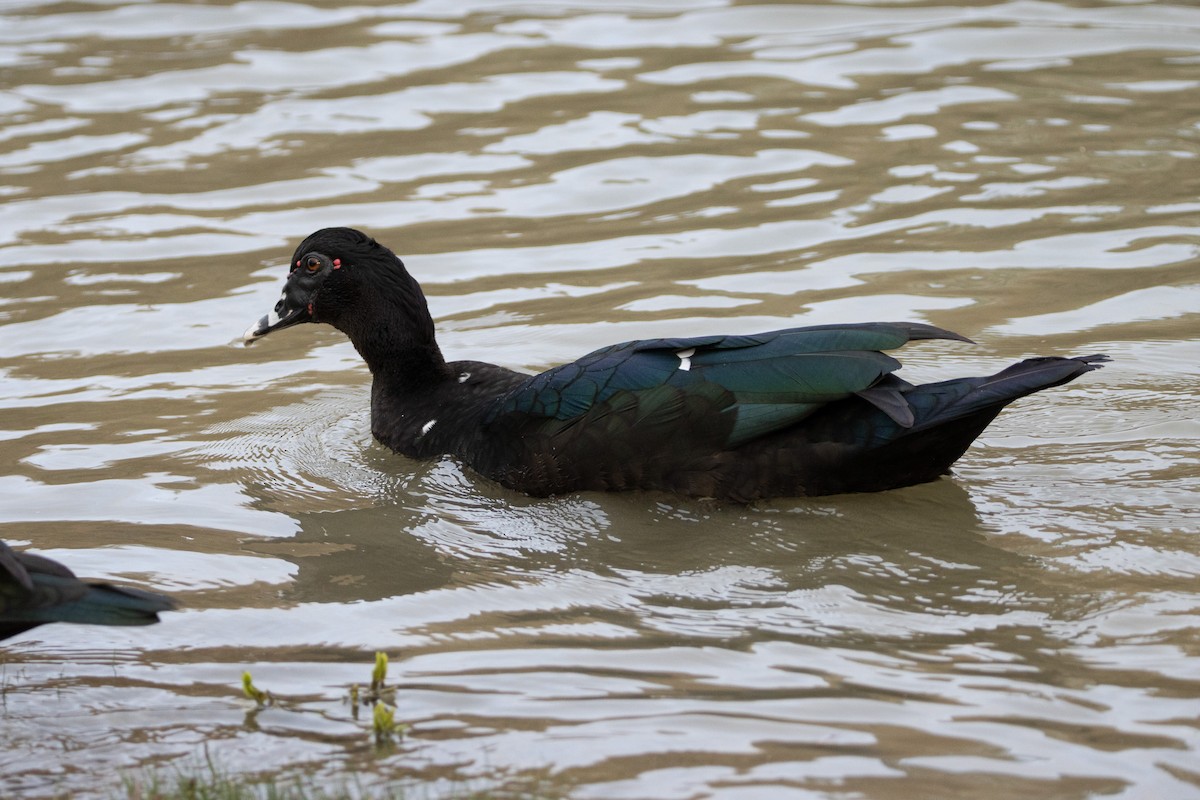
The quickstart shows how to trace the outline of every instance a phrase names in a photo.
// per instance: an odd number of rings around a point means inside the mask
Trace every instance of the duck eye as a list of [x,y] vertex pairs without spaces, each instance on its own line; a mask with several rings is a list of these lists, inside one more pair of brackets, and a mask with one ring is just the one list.
[[321,261],[316,255],[309,255],[305,261],[305,266],[309,272],[316,272],[322,265]]

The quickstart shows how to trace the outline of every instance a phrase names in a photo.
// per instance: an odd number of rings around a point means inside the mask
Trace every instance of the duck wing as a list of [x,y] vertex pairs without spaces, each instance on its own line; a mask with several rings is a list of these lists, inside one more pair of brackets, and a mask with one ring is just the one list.
[[857,393],[902,424],[912,422],[911,411],[895,389],[871,390],[901,364],[881,351],[921,339],[970,340],[948,331],[919,323],[863,323],[794,328],[753,335],[713,336],[633,341],[602,348],[579,359],[530,378],[500,398],[484,419],[485,427],[521,426],[527,434],[539,428],[548,436],[567,437],[577,424],[598,425],[608,420],[616,429],[634,428],[677,431],[680,436],[700,436],[719,448],[734,448],[802,420],[827,404]]

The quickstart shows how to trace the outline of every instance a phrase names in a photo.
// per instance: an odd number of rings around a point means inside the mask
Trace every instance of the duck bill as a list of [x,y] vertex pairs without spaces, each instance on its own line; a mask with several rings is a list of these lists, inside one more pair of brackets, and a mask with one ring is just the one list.
[[306,306],[301,306],[297,308],[289,308],[281,314],[279,308],[272,308],[270,313],[266,314],[242,333],[241,340],[243,344],[252,344],[272,332],[313,320]]
[[310,257],[318,263],[302,270],[299,260],[288,276],[278,301],[272,311],[247,328],[243,335],[243,342],[248,345],[270,333],[302,323],[316,321],[314,309],[317,296],[329,273],[341,265],[335,264],[325,257],[314,254]]
[[272,332],[303,323],[312,323],[312,311],[313,291],[290,276],[279,300],[271,311],[252,325],[241,336],[241,341],[247,344],[252,344]]

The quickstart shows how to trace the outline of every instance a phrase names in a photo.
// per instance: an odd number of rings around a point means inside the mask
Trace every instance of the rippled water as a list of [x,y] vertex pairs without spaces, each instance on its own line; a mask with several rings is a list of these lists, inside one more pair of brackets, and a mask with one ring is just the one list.
[[[1200,797],[1200,431],[1194,390],[1200,373],[1200,10],[1192,4],[1049,2],[730,5],[716,0],[474,0],[343,6],[250,0],[210,5],[6,2],[0,12],[0,465],[0,538],[59,558],[81,573],[175,593],[188,608],[147,629],[43,628],[3,644],[0,796],[106,796],[124,769],[212,759],[235,771],[404,780],[425,797],[496,786],[530,786],[575,798]],[[451,461],[417,464],[384,452],[368,435],[367,372],[340,333],[308,325],[243,349],[239,333],[274,303],[292,246],[312,229],[336,223],[364,227],[398,250],[427,289],[446,353],[535,371],[619,339],[766,329],[833,320],[914,319],[949,327],[980,342],[914,344],[903,355],[910,380],[984,373],[1027,354],[1112,354],[1107,369],[1018,403],[938,483],[889,493],[722,508],[646,494],[527,499],[480,480]],[[348,684],[367,680],[374,651],[388,651],[409,736],[394,750],[377,750],[343,699]],[[243,668],[284,701],[254,713],[238,687]]]

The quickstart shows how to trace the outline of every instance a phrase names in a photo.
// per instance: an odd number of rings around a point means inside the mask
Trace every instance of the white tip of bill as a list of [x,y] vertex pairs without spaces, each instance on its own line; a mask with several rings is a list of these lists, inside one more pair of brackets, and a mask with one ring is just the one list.
[[277,316],[273,311],[261,318],[246,329],[242,336],[243,343],[247,345],[252,343],[263,334],[258,332],[267,330],[273,324],[279,321]]

